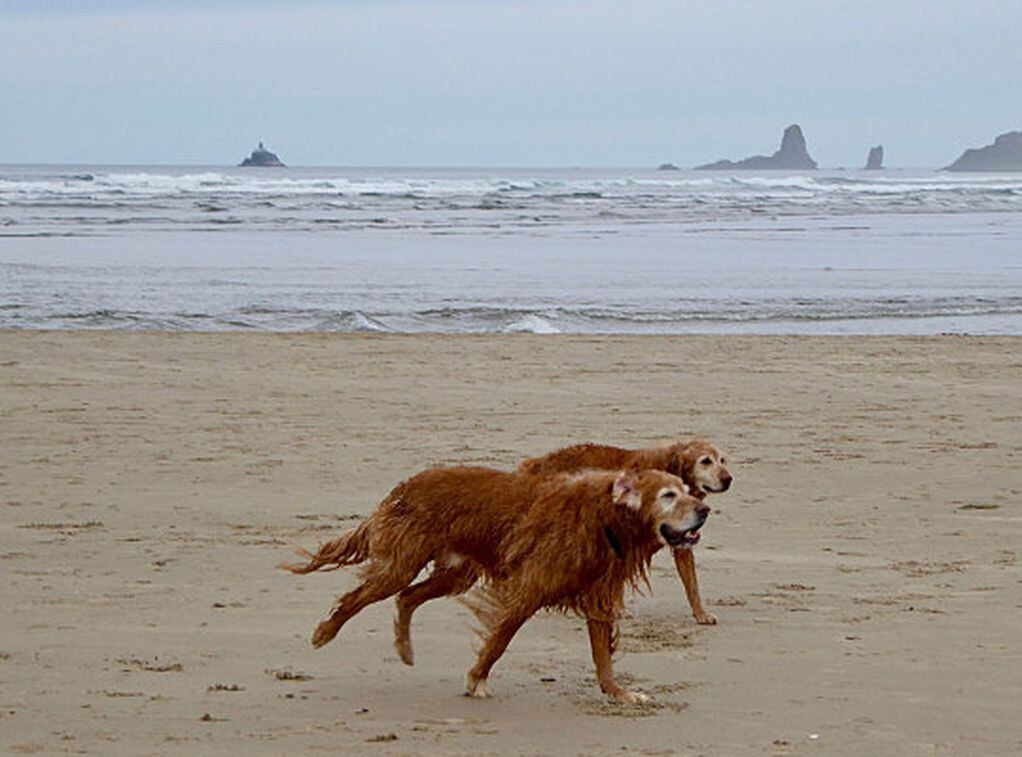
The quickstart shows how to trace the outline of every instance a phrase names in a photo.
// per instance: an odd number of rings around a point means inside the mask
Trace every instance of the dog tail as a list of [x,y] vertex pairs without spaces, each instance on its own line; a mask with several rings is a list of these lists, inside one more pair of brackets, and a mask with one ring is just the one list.
[[308,560],[304,563],[282,564],[278,567],[297,574],[305,574],[321,570],[328,571],[365,561],[369,555],[370,525],[371,519],[367,519],[357,527],[348,531],[337,538],[320,545],[315,553],[296,546],[297,552]]

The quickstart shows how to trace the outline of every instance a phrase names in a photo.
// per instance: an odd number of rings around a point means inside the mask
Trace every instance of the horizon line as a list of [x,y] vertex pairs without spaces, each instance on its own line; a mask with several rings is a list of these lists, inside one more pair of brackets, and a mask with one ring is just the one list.
[[[29,161],[7,162],[0,160],[0,167],[149,167],[172,168],[244,168],[256,171],[286,171],[290,169],[395,170],[651,170],[666,174],[697,170],[701,173],[723,173],[749,175],[760,173],[772,174],[813,173],[832,171],[859,171],[870,170],[873,174],[889,170],[946,171],[946,166],[924,166],[886,165],[879,169],[867,169],[862,166],[822,166],[812,169],[699,169],[695,166],[676,165],[674,169],[661,169],[659,164],[617,165],[599,165],[595,164],[579,165],[554,164],[540,165],[516,164],[404,164],[288,164],[284,166],[241,166],[235,163],[106,162],[47,162]],[[962,173],[1022,173],[1010,171],[980,171]]]

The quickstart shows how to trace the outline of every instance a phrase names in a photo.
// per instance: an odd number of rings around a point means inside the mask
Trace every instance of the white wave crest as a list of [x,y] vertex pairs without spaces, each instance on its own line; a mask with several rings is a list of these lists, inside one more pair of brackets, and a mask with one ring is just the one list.
[[518,318],[505,326],[503,330],[506,333],[556,334],[562,331],[545,319],[535,314],[527,314]]
[[358,332],[365,332],[382,333],[394,331],[384,323],[361,312],[355,311],[351,316],[351,330]]

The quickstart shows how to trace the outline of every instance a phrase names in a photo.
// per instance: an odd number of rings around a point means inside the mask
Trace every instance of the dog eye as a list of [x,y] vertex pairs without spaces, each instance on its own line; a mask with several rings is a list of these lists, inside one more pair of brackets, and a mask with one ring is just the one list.
[[713,462],[712,461],[709,457],[706,457],[701,460],[700,461],[701,464],[705,466],[709,465]]
[[678,494],[675,490],[665,490],[661,495],[662,498],[673,499],[677,498]]

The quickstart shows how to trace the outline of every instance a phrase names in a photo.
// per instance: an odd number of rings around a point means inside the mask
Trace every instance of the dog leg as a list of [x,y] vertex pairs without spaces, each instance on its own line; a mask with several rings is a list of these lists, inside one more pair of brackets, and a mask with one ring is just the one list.
[[587,622],[593,659],[596,667],[597,677],[601,690],[609,696],[622,703],[631,704],[641,703],[649,701],[649,697],[641,693],[627,691],[616,682],[613,672],[612,665],[613,642],[615,634],[614,626],[610,622],[588,619]]
[[713,625],[717,624],[717,619],[713,614],[706,611],[702,605],[695,565],[694,555],[691,549],[673,550],[674,559],[678,573],[684,586],[687,597],[696,621],[700,624]]
[[409,666],[415,664],[410,634],[410,626],[412,615],[421,604],[436,598],[460,594],[468,590],[476,582],[478,575],[475,569],[469,564],[463,563],[455,568],[437,567],[428,578],[401,591],[396,600],[397,614],[394,623],[395,640],[394,645],[402,661]]
[[528,612],[517,612],[513,615],[506,616],[493,630],[485,642],[477,657],[477,662],[469,672],[466,681],[466,695],[471,697],[486,698],[490,696],[487,687],[487,682],[489,671],[506,649],[514,635],[529,617],[534,613],[536,609],[532,609]]
[[329,617],[319,623],[310,641],[315,648],[321,647],[333,639],[337,634],[345,622],[367,606],[392,596],[406,587],[416,576],[421,566],[397,572],[386,568],[369,570],[363,583],[338,599]]

